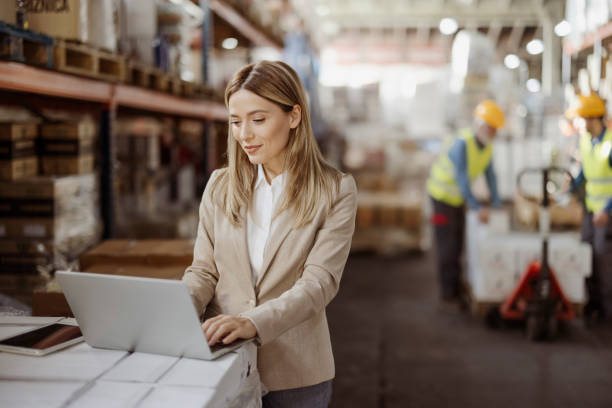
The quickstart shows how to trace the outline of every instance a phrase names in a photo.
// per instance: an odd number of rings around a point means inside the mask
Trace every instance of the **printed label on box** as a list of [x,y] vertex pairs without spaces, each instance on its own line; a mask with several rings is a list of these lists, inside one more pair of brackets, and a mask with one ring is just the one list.
[[44,237],[46,236],[46,228],[44,225],[38,224],[26,224],[28,225],[24,225],[24,228],[23,233],[25,237],[31,237],[35,238]]

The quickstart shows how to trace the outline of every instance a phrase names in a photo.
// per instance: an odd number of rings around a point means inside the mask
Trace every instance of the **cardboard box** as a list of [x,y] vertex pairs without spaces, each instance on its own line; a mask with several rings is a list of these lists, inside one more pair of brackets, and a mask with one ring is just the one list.
[[88,268],[84,269],[84,272],[104,274],[141,277],[145,277],[161,279],[165,279],[180,280],[183,276],[187,266],[172,265],[168,266],[152,267],[149,265],[135,265],[113,264],[101,264],[99,265],[94,265]]
[[41,137],[44,139],[58,139],[62,140],[69,139],[78,139],[87,140],[95,138],[97,133],[96,124],[90,120],[85,120],[75,123],[49,123],[41,125]]
[[5,0],[0,8],[0,21],[2,21],[11,24],[16,24],[16,1],[10,0]]
[[27,157],[8,160],[0,160],[0,180],[20,180],[35,177],[38,173],[38,158],[34,156],[35,157]]
[[26,11],[30,29],[36,31],[55,37],[79,41],[85,43],[89,42],[88,23],[88,12],[89,0],[67,0],[48,4],[40,2],[29,2],[29,6]]
[[70,254],[64,252],[66,247],[58,248],[52,240],[36,239],[0,239],[0,268],[5,271],[28,273],[38,273],[42,271],[50,273],[58,269],[70,269],[74,264],[75,258],[71,258]]
[[0,238],[30,238],[50,240],[65,253],[71,253],[86,249],[98,241],[101,229],[98,200],[98,189],[97,178],[93,173],[88,175],[61,177],[37,177],[30,179],[11,182],[0,182]]
[[0,123],[0,141],[11,141],[30,140],[35,139],[38,135],[38,125],[33,123]]
[[193,260],[193,250],[194,242],[190,240],[107,240],[95,248],[83,254],[80,258],[80,265],[83,270],[89,270],[95,266],[104,265],[134,265],[139,266],[146,265],[150,270],[151,267],[160,268],[171,266],[178,266],[183,268],[183,270],[191,264]]
[[32,316],[59,316],[72,317],[74,316],[63,293],[54,291],[48,291],[45,289],[35,289],[32,294]]
[[40,149],[42,173],[46,175],[61,175],[84,174],[93,172],[94,168],[95,160],[94,156],[97,130],[94,122],[90,120],[85,120],[75,123],[43,124],[41,127],[41,136]]
[[117,31],[115,13],[117,12],[115,0],[68,0],[66,1],[44,2],[28,2],[27,18],[30,29],[55,37],[87,43],[112,51],[116,51]]
[[42,170],[42,174],[47,175],[72,175],[93,173],[95,166],[95,159],[93,155],[84,155],[86,156],[70,157],[61,156],[51,157],[41,157]]

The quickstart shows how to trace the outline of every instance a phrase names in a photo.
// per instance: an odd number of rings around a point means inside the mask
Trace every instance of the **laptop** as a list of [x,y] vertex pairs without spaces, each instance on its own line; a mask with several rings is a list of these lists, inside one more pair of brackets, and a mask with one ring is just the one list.
[[250,340],[240,340],[227,345],[209,346],[187,287],[183,282],[175,280],[136,277],[64,271],[57,271],[55,275],[59,283],[87,343],[93,347],[131,351],[207,360],[211,360],[236,349]]

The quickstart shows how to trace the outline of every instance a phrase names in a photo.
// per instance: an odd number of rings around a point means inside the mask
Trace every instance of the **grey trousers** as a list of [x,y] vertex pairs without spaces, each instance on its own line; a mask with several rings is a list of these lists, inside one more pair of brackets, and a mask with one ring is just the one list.
[[460,281],[462,271],[461,258],[464,243],[465,225],[465,210],[464,206],[458,207],[454,207],[431,198],[433,206],[432,224],[433,224],[437,266],[440,282],[442,299],[449,300],[459,297]]
[[612,317],[612,221],[602,227],[595,227],[592,221],[593,214],[590,212],[585,212],[582,225],[581,234],[582,241],[590,244],[592,248],[592,274],[590,278],[587,278],[587,286],[589,297],[589,302],[594,306],[602,308],[608,317]]
[[262,408],[327,408],[331,400],[332,388],[332,381],[330,380],[325,382],[311,386],[279,391],[271,391],[262,398]]

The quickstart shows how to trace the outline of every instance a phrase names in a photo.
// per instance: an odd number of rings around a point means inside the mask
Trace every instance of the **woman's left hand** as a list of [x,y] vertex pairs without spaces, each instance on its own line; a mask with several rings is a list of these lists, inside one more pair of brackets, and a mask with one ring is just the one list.
[[224,344],[228,344],[233,342],[238,339],[249,339],[255,337],[257,334],[257,330],[251,321],[247,318],[224,315],[218,315],[205,321],[202,326],[210,347],[220,342]]

